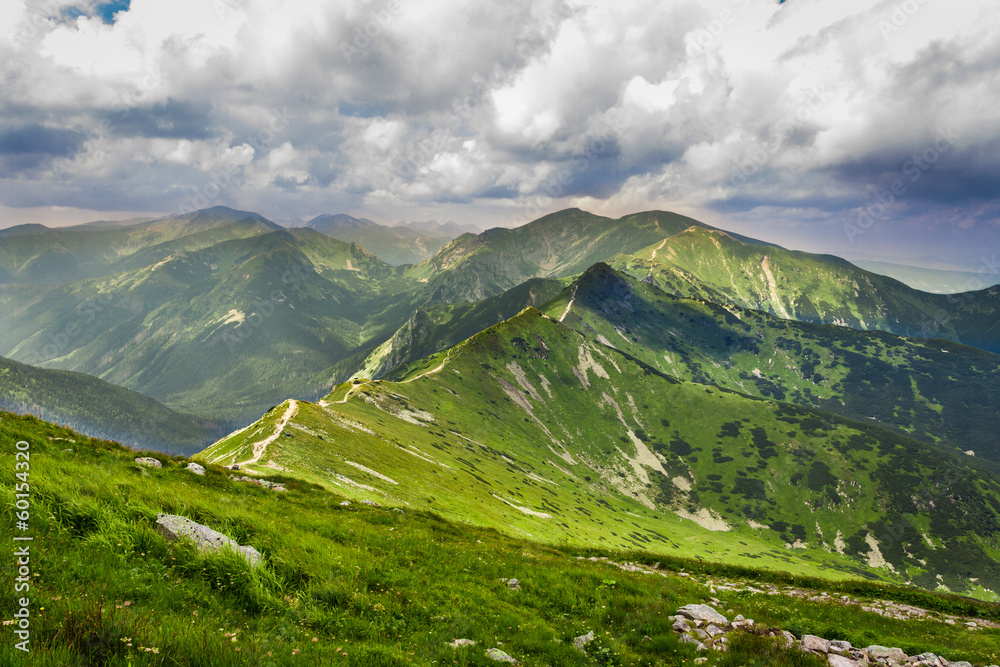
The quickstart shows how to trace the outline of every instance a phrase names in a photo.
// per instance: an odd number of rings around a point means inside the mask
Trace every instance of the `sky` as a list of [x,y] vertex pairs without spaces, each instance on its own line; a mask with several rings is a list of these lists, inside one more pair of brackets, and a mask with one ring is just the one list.
[[3,0],[0,5],[0,228],[32,221],[50,225],[183,212],[222,204],[285,221],[341,212],[386,223],[433,219],[493,226],[516,226],[556,210],[575,207],[610,216],[654,209],[677,211],[717,226],[800,249],[975,270],[1000,255],[1000,4],[992,0],[696,0],[370,0],[79,0]]

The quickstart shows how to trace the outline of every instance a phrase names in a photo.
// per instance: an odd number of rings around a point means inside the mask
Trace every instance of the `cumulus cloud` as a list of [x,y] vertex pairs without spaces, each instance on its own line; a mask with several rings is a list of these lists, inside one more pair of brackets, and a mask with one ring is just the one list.
[[[130,2],[11,0],[0,5],[0,23],[10,31],[0,43],[0,71],[6,93],[0,101],[0,206],[172,212],[200,204],[229,204],[283,218],[346,210],[389,220],[429,216],[513,225],[534,214],[574,205],[614,214],[649,208],[673,208],[751,233],[802,233],[842,247],[915,228],[996,229],[1000,204],[1000,117],[996,114],[1000,75],[1000,8],[988,0],[941,4],[927,0],[792,0],[784,3],[743,0],[525,0],[501,4],[442,0],[373,0],[277,2],[265,0],[134,0]],[[897,180],[907,186],[860,234],[846,233]]]

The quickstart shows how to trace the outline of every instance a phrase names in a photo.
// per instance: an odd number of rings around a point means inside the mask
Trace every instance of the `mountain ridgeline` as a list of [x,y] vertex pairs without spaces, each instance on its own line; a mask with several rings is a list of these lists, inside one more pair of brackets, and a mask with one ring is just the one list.
[[877,578],[988,596],[1000,582],[995,543],[1000,531],[1000,478],[975,466],[971,457],[949,455],[932,446],[872,424],[674,378],[630,354],[595,341],[531,307],[416,366],[398,382],[355,380],[338,386],[319,403],[291,401],[272,409],[258,422],[223,439],[199,455],[203,460],[261,474],[278,469],[367,502],[429,508],[450,518],[547,541],[632,548],[690,555],[707,552],[723,562]]
[[362,246],[390,265],[415,264],[431,257],[453,238],[445,232],[421,232],[405,226],[392,227],[379,224],[365,218],[356,218],[343,214],[317,216],[304,224],[308,227],[314,229],[339,240],[356,243]]
[[[570,208],[520,227],[416,243],[419,233],[346,216],[319,216],[305,228],[284,229],[255,214],[220,208],[131,225],[94,225],[58,231],[31,227],[0,231],[0,354],[12,359],[6,375],[14,409],[35,412],[99,435],[173,452],[189,452],[217,423],[240,429],[204,450],[203,459],[261,474],[277,470],[360,500],[427,508],[447,517],[541,540],[696,555],[708,549],[727,562],[828,575],[873,577],[989,598],[1000,582],[997,548],[1000,516],[998,409],[990,399],[1000,388],[1000,295],[995,287],[956,296],[924,293],[831,256],[798,252],[723,231],[673,213],[652,211],[611,219]],[[159,432],[129,433],[127,423],[156,414]]]

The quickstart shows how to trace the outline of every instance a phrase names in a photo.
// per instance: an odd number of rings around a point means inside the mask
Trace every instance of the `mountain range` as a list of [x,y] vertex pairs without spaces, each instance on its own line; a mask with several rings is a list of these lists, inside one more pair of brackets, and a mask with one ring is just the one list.
[[[673,212],[649,211],[613,219],[570,208],[520,227],[447,237],[344,215],[321,216],[289,230],[251,213],[218,208],[134,224],[51,229],[28,226],[0,231],[0,349],[13,406],[132,443],[186,453],[202,448],[219,428],[235,431],[204,450],[199,459],[263,475],[280,471],[358,500],[430,509],[442,516],[540,540],[693,555],[708,548],[728,562],[869,577],[990,598],[1000,576],[996,550],[1000,522],[1000,451],[993,437],[1000,412],[988,398],[1000,389],[1000,296],[996,287],[952,295],[926,293],[833,256],[798,252],[712,227]],[[156,413],[163,430],[140,444],[126,422]],[[84,392],[110,398],[125,408],[115,423],[104,403],[72,401]]]
[[404,225],[392,227],[376,223],[366,218],[357,218],[344,214],[318,216],[306,222],[304,226],[314,229],[339,240],[356,243],[364,247],[390,265],[415,264],[432,256],[457,235],[453,229],[435,226],[418,230]]

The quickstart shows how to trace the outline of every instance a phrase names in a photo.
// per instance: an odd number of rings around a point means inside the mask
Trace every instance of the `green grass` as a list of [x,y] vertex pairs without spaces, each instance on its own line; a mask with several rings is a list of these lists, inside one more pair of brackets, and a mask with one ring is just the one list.
[[[662,577],[627,572],[576,556],[606,554],[619,559],[653,559],[652,554],[576,550],[506,537],[496,531],[452,523],[426,511],[341,505],[342,497],[291,478],[280,478],[290,491],[281,494],[231,480],[215,465],[202,478],[182,469],[184,460],[155,454],[165,465],[144,475],[132,461],[135,453],[110,442],[93,440],[32,418],[1,414],[0,429],[4,530],[13,523],[13,442],[26,439],[31,446],[32,649],[30,664],[162,665],[283,664],[348,665],[486,665],[485,649],[496,645],[528,665],[692,665],[696,652],[678,643],[670,629],[673,612],[683,604],[707,601],[711,594],[707,586],[673,575]],[[854,630],[859,624],[901,645],[931,647],[953,660],[995,661],[1000,654],[1000,633],[980,630],[973,645],[964,629],[929,623],[891,623],[853,608],[760,595],[738,594],[722,599],[722,611],[757,618],[759,624],[797,623],[803,628]],[[157,512],[184,514],[257,548],[264,556],[264,566],[254,571],[234,555],[199,556],[190,545],[167,543],[153,528]],[[711,655],[710,665],[762,664],[811,665],[803,656],[779,651],[756,638],[746,638],[727,656]],[[27,664],[5,627],[0,659],[8,664]],[[2,568],[2,607],[14,609],[12,570]],[[586,657],[571,648],[572,638],[592,630],[597,638]],[[670,565],[711,574],[715,565],[676,559]],[[454,650],[446,645],[457,637],[476,640],[478,646]],[[837,588],[832,583],[783,575],[796,584]],[[754,575],[754,571],[719,567],[715,576]],[[983,615],[998,613],[994,605],[966,602]],[[511,592],[499,579],[519,578],[523,590]],[[875,598],[897,590],[873,587],[866,591]]]
[[[990,600],[1000,581],[995,538],[999,533],[1000,482],[995,476],[914,440],[866,423],[674,379],[620,351],[601,346],[532,309],[418,365],[400,382],[358,380],[336,387],[322,404],[298,402],[298,412],[250,470],[265,475],[282,470],[352,498],[435,511],[448,518],[546,542],[642,550],[692,557],[707,553],[727,563],[842,579],[862,577],[970,593]],[[221,464],[244,463],[251,458],[254,443],[272,435],[289,404],[282,404],[245,430],[226,437],[198,456]],[[873,539],[893,570],[878,565]]]

